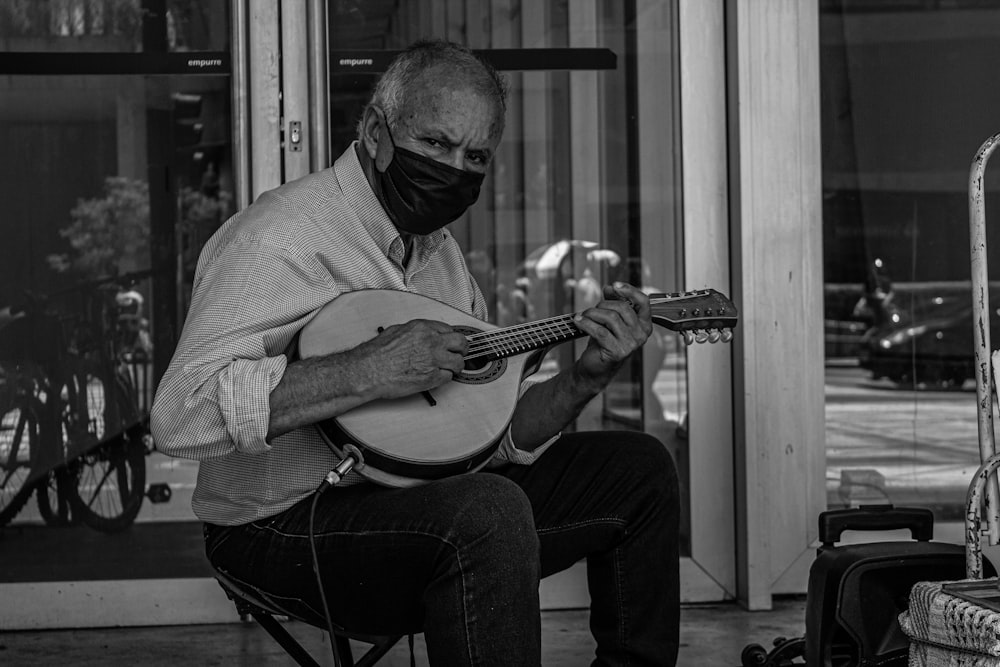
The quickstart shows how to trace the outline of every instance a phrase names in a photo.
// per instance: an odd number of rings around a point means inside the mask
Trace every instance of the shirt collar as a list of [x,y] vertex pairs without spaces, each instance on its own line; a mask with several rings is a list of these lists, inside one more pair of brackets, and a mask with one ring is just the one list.
[[[397,254],[401,257],[403,250],[402,238],[375,195],[366,177],[356,154],[357,141],[354,141],[335,162],[334,169],[342,190],[347,196],[347,202],[354,210],[372,238],[387,257]],[[436,250],[447,237],[448,232],[442,228],[428,235],[414,237],[415,250],[428,254]]]

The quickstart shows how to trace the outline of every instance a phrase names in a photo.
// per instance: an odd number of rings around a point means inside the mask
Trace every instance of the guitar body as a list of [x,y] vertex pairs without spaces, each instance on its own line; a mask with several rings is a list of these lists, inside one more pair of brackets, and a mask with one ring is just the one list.
[[[512,417],[521,381],[534,355],[522,354],[488,363],[428,392],[434,404],[423,394],[397,399],[372,401],[318,425],[321,435],[341,456],[345,446],[355,445],[365,460],[353,469],[369,480],[388,486],[409,486],[481,468],[494,453]],[[347,350],[375,337],[381,329],[419,318],[446,322],[466,334],[497,328],[448,305],[422,295],[392,290],[362,290],[341,295],[323,307],[299,334],[299,354],[303,359]]]

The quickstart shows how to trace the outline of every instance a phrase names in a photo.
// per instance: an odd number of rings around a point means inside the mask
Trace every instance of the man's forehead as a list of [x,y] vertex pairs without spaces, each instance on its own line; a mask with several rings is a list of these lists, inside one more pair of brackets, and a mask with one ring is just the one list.
[[481,101],[485,103],[491,103],[490,99],[483,91],[482,87],[467,79],[455,76],[424,74],[414,80],[409,89],[407,97],[409,102],[414,106],[420,106],[429,103],[442,102],[447,103],[464,99]]
[[470,124],[481,124],[484,133],[490,135],[498,133],[499,110],[494,100],[486,96],[480,91],[467,85],[453,86],[449,85],[439,86],[415,86],[404,102],[403,106],[400,110],[399,119],[408,129],[424,131],[434,130],[445,133],[462,128],[468,129]]

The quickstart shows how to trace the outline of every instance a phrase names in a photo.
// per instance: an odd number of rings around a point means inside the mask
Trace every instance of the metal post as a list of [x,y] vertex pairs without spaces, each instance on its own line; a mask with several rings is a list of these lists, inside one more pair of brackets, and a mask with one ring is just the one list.
[[316,171],[330,167],[329,104],[329,86],[327,60],[328,56],[328,32],[326,6],[326,0],[309,0],[307,17],[309,36],[308,44],[309,76],[309,112],[311,170]]
[[[974,345],[977,388],[980,461],[985,462],[991,459],[995,452],[993,417],[990,328],[990,314],[987,247],[986,242],[984,172],[990,156],[1000,141],[1000,133],[985,141],[977,152],[970,169],[969,193],[972,296],[974,312]],[[995,475],[991,475],[987,483],[985,513],[988,526],[990,546],[998,543],[1000,519],[998,504],[998,487]]]
[[248,83],[249,79],[247,46],[248,12],[245,0],[232,0],[232,74],[231,79],[233,163],[235,198],[236,210],[241,210],[251,203],[249,135]]

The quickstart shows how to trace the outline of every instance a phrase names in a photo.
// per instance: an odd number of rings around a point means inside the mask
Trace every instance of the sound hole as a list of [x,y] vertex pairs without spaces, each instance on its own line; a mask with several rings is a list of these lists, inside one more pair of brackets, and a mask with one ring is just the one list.
[[464,366],[465,372],[479,372],[488,366],[492,361],[486,357],[478,357],[474,359],[467,359]]
[[[463,372],[454,378],[454,381],[467,384],[483,384],[491,382],[501,375],[506,370],[507,364],[506,359],[491,359],[486,355],[466,360]],[[469,327],[455,327],[455,330],[467,335],[478,333],[479,330]]]

